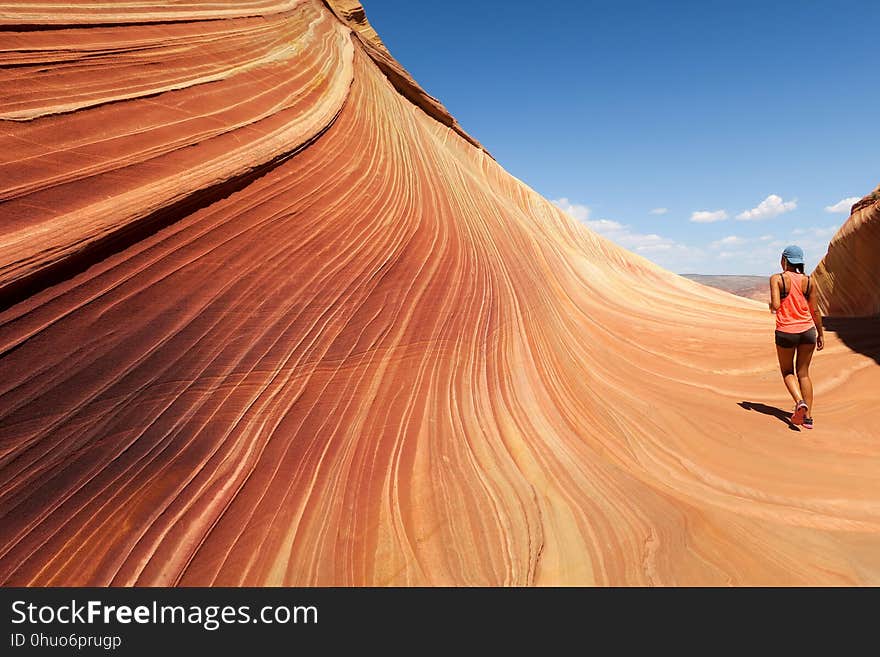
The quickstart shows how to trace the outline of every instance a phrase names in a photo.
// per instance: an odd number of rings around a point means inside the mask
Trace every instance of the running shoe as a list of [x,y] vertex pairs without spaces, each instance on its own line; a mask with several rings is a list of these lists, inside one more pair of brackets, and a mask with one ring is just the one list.
[[805,419],[809,410],[807,404],[803,400],[799,401],[791,418],[792,424],[797,425],[803,425]]

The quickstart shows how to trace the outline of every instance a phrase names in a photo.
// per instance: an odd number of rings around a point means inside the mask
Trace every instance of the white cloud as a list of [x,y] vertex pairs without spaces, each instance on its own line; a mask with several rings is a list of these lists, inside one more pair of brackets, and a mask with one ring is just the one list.
[[836,214],[849,214],[851,210],[852,205],[859,201],[859,197],[847,197],[833,205],[824,207],[826,212]]
[[670,249],[675,244],[674,240],[655,234],[644,234],[633,231],[630,226],[624,225],[617,222],[605,219],[597,219],[584,222],[589,228],[626,248],[640,253]]
[[795,243],[803,248],[807,259],[807,269],[811,270],[827,252],[829,240],[837,230],[837,226],[816,226],[794,229],[787,240],[775,239],[769,234],[756,239],[746,239],[744,244],[738,244],[723,248],[718,252],[717,259],[733,269],[747,273],[763,274],[772,272],[778,265],[782,249],[789,244]]
[[624,239],[621,243],[625,245],[628,243],[630,247],[640,253],[662,251],[666,251],[672,248],[675,244],[674,240],[662,237],[656,234],[631,234]]
[[658,207],[660,208],[655,208],[651,210],[650,209],[650,214],[653,215],[664,215],[668,213],[669,212],[668,208],[662,207]]
[[568,198],[564,197],[551,201],[558,207],[591,229],[627,249],[641,253],[647,253],[667,251],[678,245],[674,240],[655,234],[646,234],[635,232],[631,227],[609,219],[590,219],[591,211],[588,206],[572,203]]
[[605,234],[626,230],[624,226],[618,222],[606,219],[599,219],[595,220],[581,221],[597,232]]
[[726,220],[728,217],[727,211],[723,210],[709,211],[696,211],[692,213],[690,221],[697,223],[711,223]]
[[574,204],[566,197],[565,197],[550,201],[562,210],[581,222],[585,222],[590,218],[591,210],[587,205]]
[[[798,237],[766,234],[759,236],[726,235],[714,242],[683,243],[656,233],[642,233],[635,227],[611,219],[591,218],[593,214],[587,205],[578,204],[565,197],[553,201],[557,206],[594,231],[627,249],[639,254],[672,271],[681,273],[769,275],[778,269],[782,248],[793,241],[806,250],[808,270],[813,268],[827,251],[828,241],[838,226],[826,226],[802,227]],[[723,209],[710,214],[720,213],[727,217]]]
[[737,219],[746,221],[768,219],[793,210],[797,207],[797,200],[785,201],[779,196],[775,194],[771,194],[757,205],[758,206],[750,210],[745,211],[737,215]]
[[663,252],[671,250],[673,248],[673,244],[669,243],[659,243],[657,244],[651,244],[639,246],[636,250],[640,253],[659,252]]
[[831,226],[823,227],[812,227],[804,229],[796,229],[792,231],[792,235],[798,235],[796,236],[805,235],[820,238],[830,238],[838,231],[839,227],[835,225]]
[[713,242],[710,245],[711,248],[716,249],[725,246],[739,246],[751,241],[745,238],[733,235],[732,235]]

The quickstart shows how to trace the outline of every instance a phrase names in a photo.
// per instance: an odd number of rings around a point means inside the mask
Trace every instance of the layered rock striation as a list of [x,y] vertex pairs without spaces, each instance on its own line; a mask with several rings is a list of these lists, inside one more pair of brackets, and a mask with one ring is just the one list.
[[859,317],[880,316],[880,185],[874,191],[853,205],[851,215],[830,241],[828,252],[813,273],[820,306],[825,314],[837,317]]
[[816,359],[817,429],[809,436],[792,431],[776,416],[789,406],[775,366],[772,318],[764,306],[677,277],[589,231],[502,169],[391,57],[353,2],[299,1],[171,4],[55,2],[0,5],[0,582],[6,585],[265,585],[880,584],[880,416],[875,412],[880,366],[829,334],[827,350]]

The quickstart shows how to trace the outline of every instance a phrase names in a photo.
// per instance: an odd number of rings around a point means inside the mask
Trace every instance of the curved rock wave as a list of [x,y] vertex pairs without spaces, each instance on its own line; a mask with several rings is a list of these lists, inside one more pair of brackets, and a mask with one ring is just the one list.
[[851,215],[830,241],[828,252],[813,273],[820,306],[824,313],[837,317],[863,317],[880,316],[880,185],[874,191],[853,205]]
[[838,584],[880,583],[880,421],[875,412],[880,366],[833,337],[815,364],[819,407],[814,434],[793,433],[773,414],[787,402],[775,368],[771,318],[764,305],[706,288],[672,274],[590,232],[509,174],[440,112],[373,37],[353,2],[302,2],[156,6],[126,3],[126,10],[69,11],[62,27],[49,2],[2,8],[0,92],[0,214],[0,513],[0,582],[6,585],[259,585]]

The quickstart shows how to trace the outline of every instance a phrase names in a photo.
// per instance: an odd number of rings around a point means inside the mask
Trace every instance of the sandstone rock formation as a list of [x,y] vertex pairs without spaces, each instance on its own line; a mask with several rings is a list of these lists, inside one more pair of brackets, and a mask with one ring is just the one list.
[[828,252],[813,273],[821,309],[828,315],[844,317],[880,316],[880,185],[874,191],[853,206],[851,215],[831,240]]
[[696,285],[594,235],[502,169],[390,56],[353,2],[307,0],[158,4],[32,1],[0,4],[0,580],[5,585],[219,585],[880,584],[880,416],[875,411],[880,374],[877,362],[831,336],[816,363],[817,430],[797,433],[776,416],[789,406],[775,364],[772,317],[764,305]]

